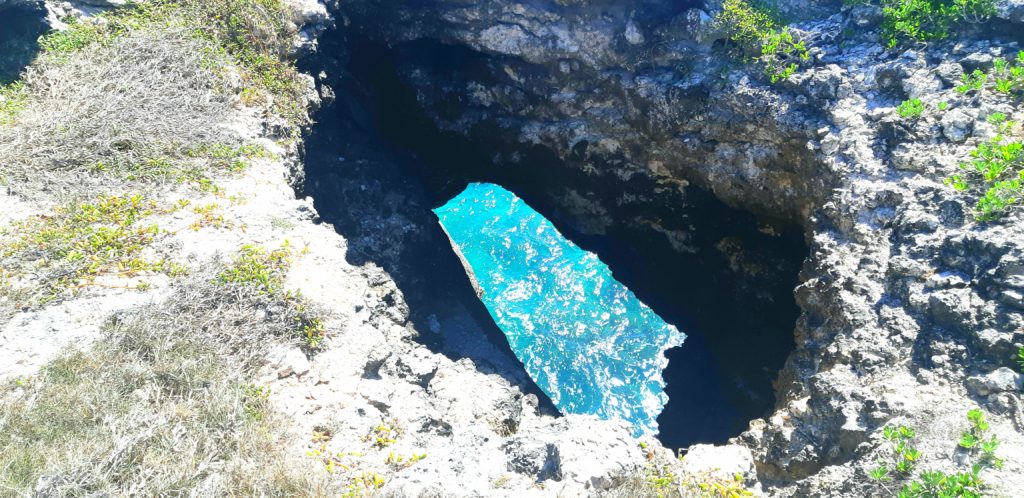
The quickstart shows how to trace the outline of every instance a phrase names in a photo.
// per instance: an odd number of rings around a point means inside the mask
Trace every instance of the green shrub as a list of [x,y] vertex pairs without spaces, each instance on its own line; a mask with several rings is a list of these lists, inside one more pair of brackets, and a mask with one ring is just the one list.
[[1018,350],[1017,357],[1017,362],[1020,367],[1021,370],[1024,371],[1024,347],[1022,347]]
[[988,77],[984,72],[976,69],[972,73],[964,74],[962,77],[962,84],[956,87],[956,91],[959,93],[964,94],[974,91],[979,91],[983,89]]
[[988,142],[979,144],[971,153],[973,160],[960,165],[960,169],[965,172],[951,176],[946,182],[958,191],[980,190],[982,192],[975,206],[976,216],[983,221],[989,221],[999,218],[1012,206],[1018,203],[1024,194],[1024,142],[1010,139],[1008,136],[1015,124],[1001,114],[993,114],[988,120],[998,127],[998,134]]
[[994,89],[998,92],[1007,95],[1024,92],[1024,51],[1017,53],[1016,61],[1010,62],[1003,58],[998,58],[994,60],[994,66],[992,74],[994,82]]
[[920,117],[924,111],[924,104],[917,98],[904,101],[897,107],[897,111],[900,117],[907,119],[916,119]]
[[882,0],[883,15],[882,34],[888,46],[893,47],[903,40],[914,40],[921,41],[940,40],[948,37],[954,28],[963,24],[983,21],[995,13],[994,0]]
[[[979,220],[990,221],[1001,217],[1024,197],[1024,141],[1012,138],[1015,125],[1004,113],[995,113],[987,117],[988,122],[996,127],[997,133],[994,138],[977,146],[971,153],[973,160],[960,164],[961,172],[946,179],[946,183],[959,191],[978,194],[974,212]],[[967,94],[973,92],[981,93],[990,88],[1010,98],[1020,98],[1024,93],[1024,51],[1020,51],[1012,62],[1002,58],[995,59],[992,73],[976,70],[963,76],[963,84],[955,88],[960,94]]]
[[971,425],[968,430],[964,431],[959,442],[960,447],[968,450],[977,455],[980,463],[989,467],[1002,468],[1003,460],[994,454],[999,445],[998,439],[993,435],[989,437],[986,436],[990,427],[981,409],[975,408],[968,412],[967,417]]
[[808,60],[809,56],[805,43],[797,39],[787,27],[779,28],[774,18],[766,9],[753,7],[745,0],[725,0],[722,6],[722,11],[715,17],[715,27],[724,33],[733,45],[733,50],[743,61],[756,60],[762,65],[765,75],[774,83],[784,80],[793,74],[801,62]]
[[883,429],[883,436],[892,451],[893,459],[890,466],[883,463],[869,472],[872,478],[879,480],[888,480],[892,478],[891,474],[895,473],[904,477],[910,475],[921,458],[921,452],[912,446],[913,439],[916,435],[914,430],[906,426],[888,426]]

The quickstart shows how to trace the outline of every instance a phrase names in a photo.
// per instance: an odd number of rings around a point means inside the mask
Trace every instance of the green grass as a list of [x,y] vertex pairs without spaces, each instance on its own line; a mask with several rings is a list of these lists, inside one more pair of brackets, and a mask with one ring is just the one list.
[[155,213],[156,204],[137,194],[131,197],[103,196],[94,201],[57,209],[53,214],[33,217],[15,224],[0,234],[0,259],[3,269],[0,273],[0,294],[14,300],[17,307],[42,305],[74,294],[80,289],[94,284],[97,278],[105,276],[130,277],[157,272],[177,273],[180,269],[164,259],[147,256],[145,250],[162,236],[161,230],[155,225],[145,223],[144,219]]
[[25,107],[28,95],[24,83],[17,81],[7,85],[0,85],[0,126],[6,126],[12,123],[19,112]]
[[753,492],[745,487],[742,476],[737,475],[730,478],[705,474],[683,476],[674,472],[672,467],[663,463],[650,463],[642,473],[629,476],[616,486],[599,496],[607,498],[691,498],[695,497],[734,498],[744,498],[754,496]]
[[59,202],[113,192],[126,185],[131,192],[175,182],[211,191],[218,171],[242,171],[251,159],[273,156],[261,147],[244,143],[235,133],[223,126],[236,96],[245,103],[265,106],[288,122],[284,138],[295,137],[306,120],[304,85],[288,57],[295,37],[288,8],[279,0],[159,0],[147,3],[132,3],[87,19],[69,20],[68,30],[48,33],[40,39],[41,54],[23,75],[23,80],[0,88],[0,155],[8,159],[2,181],[16,194],[26,198],[61,195]]
[[61,57],[67,57],[93,44],[109,44],[119,37],[136,30],[142,29],[162,20],[164,13],[154,3],[140,2],[130,2],[124,7],[104,12],[83,20],[73,17],[65,19],[68,28],[58,31],[53,31],[40,38],[39,43],[40,50],[46,55]]
[[285,58],[291,49],[291,44],[295,34],[287,21],[290,17],[290,12],[282,0],[165,0],[166,4],[189,26],[194,26],[197,34],[215,43],[218,49],[234,58],[242,69],[246,87],[242,92],[243,102],[254,103],[270,100],[274,110],[293,124],[300,125],[307,121],[303,95],[304,87],[293,64]]

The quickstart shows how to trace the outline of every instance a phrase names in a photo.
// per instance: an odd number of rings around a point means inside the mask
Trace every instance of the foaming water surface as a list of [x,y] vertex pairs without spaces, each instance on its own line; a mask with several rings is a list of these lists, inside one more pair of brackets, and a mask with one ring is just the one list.
[[658,433],[656,419],[667,401],[662,372],[668,361],[663,351],[681,344],[685,336],[664,321],[612,276],[611,270],[594,255],[569,242],[550,222],[512,193],[494,184],[470,183],[464,191],[443,206],[434,210],[461,258],[481,298],[530,375],[563,413],[594,414],[604,418],[620,418],[632,423],[638,435]]

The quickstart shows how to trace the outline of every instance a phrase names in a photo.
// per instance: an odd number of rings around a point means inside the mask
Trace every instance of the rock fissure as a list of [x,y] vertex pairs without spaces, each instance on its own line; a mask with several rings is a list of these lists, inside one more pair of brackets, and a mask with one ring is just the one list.
[[[853,493],[871,489],[865,466],[877,449],[877,431],[894,420],[953,426],[974,401],[1011,422],[1017,394],[1004,391],[979,396],[966,376],[1009,362],[1022,330],[1018,294],[1003,277],[1013,275],[1021,250],[1015,212],[1000,224],[977,224],[965,199],[941,183],[967,154],[968,144],[992,133],[983,122],[987,113],[1013,111],[1009,103],[996,97],[960,99],[954,90],[962,74],[1017,53],[1013,30],[999,30],[1016,20],[1014,2],[1000,2],[996,20],[953,41],[887,51],[870,30],[881,20],[874,6],[855,7],[830,15],[824,5],[808,5],[793,27],[811,42],[811,62],[782,84],[772,87],[721,55],[707,15],[694,7],[670,16],[644,16],[657,2],[635,2],[613,12],[556,1],[513,5],[500,2],[415,4],[365,1],[350,3],[342,14],[350,24],[346,36],[366,39],[371,69],[351,68],[370,94],[407,94],[391,123],[406,123],[407,129],[390,130],[386,111],[376,118],[390,138],[407,135],[417,111],[426,123],[416,130],[441,130],[401,144],[429,166],[412,171],[438,202],[468,180],[495,180],[542,209],[581,241],[588,237],[613,239],[625,233],[663,236],[678,254],[694,253],[694,243],[683,210],[704,187],[715,200],[782,222],[760,228],[766,233],[792,222],[800,225],[810,250],[794,295],[801,311],[794,332],[797,345],[777,380],[774,413],[753,421],[737,441],[753,449],[760,478],[782,493]],[[913,122],[900,121],[893,108],[906,98],[922,98],[937,109],[944,100],[952,108]],[[490,28],[515,24],[552,37],[497,36]],[[450,154],[434,158],[423,142],[445,143]],[[371,77],[381,66],[392,70],[392,80]]]
[[[402,82],[396,72],[402,54],[340,31],[321,38],[322,54],[348,54],[348,62],[334,62],[339,79],[323,79],[320,83],[339,99],[334,107],[326,108],[316,132],[337,142],[354,127],[381,135],[379,143],[404,157],[395,173],[382,174],[379,167],[368,170],[383,187],[400,181],[417,191],[419,209],[441,205],[470,181],[494,181],[507,186],[539,208],[575,241],[611,265],[616,275],[647,304],[691,336],[686,345],[669,352],[669,403],[660,420],[661,438],[665,445],[681,449],[700,442],[723,442],[740,433],[751,419],[766,416],[774,402],[773,382],[792,346],[792,330],[798,312],[791,296],[805,251],[800,230],[777,217],[767,221],[727,206],[706,190],[683,182],[667,186],[637,175],[623,203],[608,200],[617,193],[542,146],[503,141],[500,130],[487,129],[469,139],[439,128],[416,108],[415,89]],[[333,205],[339,197],[351,204],[353,196],[323,185],[360,167],[338,162],[337,154],[325,152],[327,145],[314,139],[307,148],[317,159],[306,161],[310,190],[326,220],[340,226],[349,223],[334,218],[340,210],[351,218],[353,211]],[[484,59],[473,53],[433,46],[413,48],[413,52],[436,51],[431,59],[455,72]],[[423,292],[423,270],[411,264],[402,271],[414,274],[401,286],[405,293]],[[518,157],[516,167],[489,171],[496,156]],[[491,340],[507,350],[505,340],[491,323]],[[436,223],[432,216],[419,215],[422,224]],[[475,300],[476,296],[463,290],[458,298]],[[424,313],[438,304],[423,304]],[[461,268],[446,267],[450,272],[461,273]],[[737,351],[737,341],[748,346]],[[451,252],[446,247],[432,252]],[[323,66],[319,59],[311,67]]]

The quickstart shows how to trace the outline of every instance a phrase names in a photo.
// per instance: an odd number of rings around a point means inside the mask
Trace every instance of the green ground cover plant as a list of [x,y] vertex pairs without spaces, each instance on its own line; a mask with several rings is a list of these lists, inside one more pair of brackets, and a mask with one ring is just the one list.
[[753,492],[745,487],[742,475],[727,477],[703,474],[699,475],[680,475],[673,471],[672,467],[663,463],[650,463],[643,472],[630,476],[617,486],[602,494],[598,495],[607,498],[745,498],[754,496]]
[[904,101],[897,107],[897,111],[900,117],[907,119],[917,119],[923,114],[925,107],[921,100],[916,98]]
[[254,374],[271,343],[292,342],[290,317],[272,312],[285,305],[250,286],[222,286],[207,272],[182,281],[167,300],[112,319],[105,329],[106,337],[87,348],[69,351],[32,377],[0,386],[0,490],[18,495],[85,496],[328,496],[330,490],[323,474],[312,472],[308,460],[286,454],[281,418],[269,408],[269,390],[254,383]]
[[35,216],[14,224],[0,232],[0,295],[13,302],[15,308],[38,306],[75,295],[81,289],[95,284],[97,278],[106,276],[131,277],[159,272],[176,274],[181,272],[181,268],[160,257],[147,254],[147,249],[163,235],[159,227],[145,220],[157,211],[156,204],[140,195],[130,197],[102,196],[93,201],[60,208],[50,215]]
[[1002,468],[1003,461],[994,453],[999,445],[999,440],[988,432],[990,428],[981,409],[971,409],[967,414],[969,426],[962,434],[957,446],[968,457],[968,468],[962,471],[950,473],[939,470],[916,471],[925,456],[912,445],[917,433],[907,426],[888,426],[883,429],[883,437],[889,449],[889,459],[879,461],[879,465],[869,471],[869,476],[878,483],[887,495],[903,498],[978,498],[983,496],[986,488],[980,474],[985,468]]
[[746,61],[757,61],[762,67],[765,74],[773,84],[786,79],[794,73],[801,63],[810,59],[806,43],[798,39],[788,27],[780,27],[778,22],[767,8],[753,6],[745,0],[725,0],[722,5],[722,10],[715,17],[715,28],[721,30],[732,44],[734,53]]
[[961,173],[956,174],[947,179],[947,183],[957,190],[963,192],[981,192],[975,206],[976,217],[981,221],[990,221],[1000,218],[1013,206],[1018,204],[1024,193],[1024,142],[1011,136],[1015,123],[1006,119],[1005,115],[997,113],[990,116],[988,120],[997,128],[997,135],[988,141],[980,144],[971,152],[971,160],[960,165]]
[[283,247],[271,250],[251,245],[244,246],[232,262],[216,278],[220,285],[231,287],[241,286],[253,289],[262,294],[279,301],[283,307],[282,312],[290,318],[291,330],[311,349],[317,349],[326,338],[326,331],[324,322],[306,299],[299,293],[285,289],[285,277],[295,253],[287,243]]
[[[959,164],[961,172],[946,178],[946,184],[959,191],[976,196],[975,217],[980,221],[994,221],[1003,217],[1024,198],[1024,144],[1021,140],[1017,124],[1004,113],[997,112],[987,116],[986,121],[995,128],[996,134],[990,139],[981,143],[970,153],[971,160]],[[985,92],[992,91],[1004,98],[1017,101],[1024,96],[1024,50],[1011,59],[1001,58],[994,59],[992,71],[975,70],[963,76],[963,83],[956,88],[957,92],[975,99]]]
[[0,127],[11,123],[19,111],[23,109],[27,98],[27,93],[23,83],[18,81],[5,85],[0,85]]

